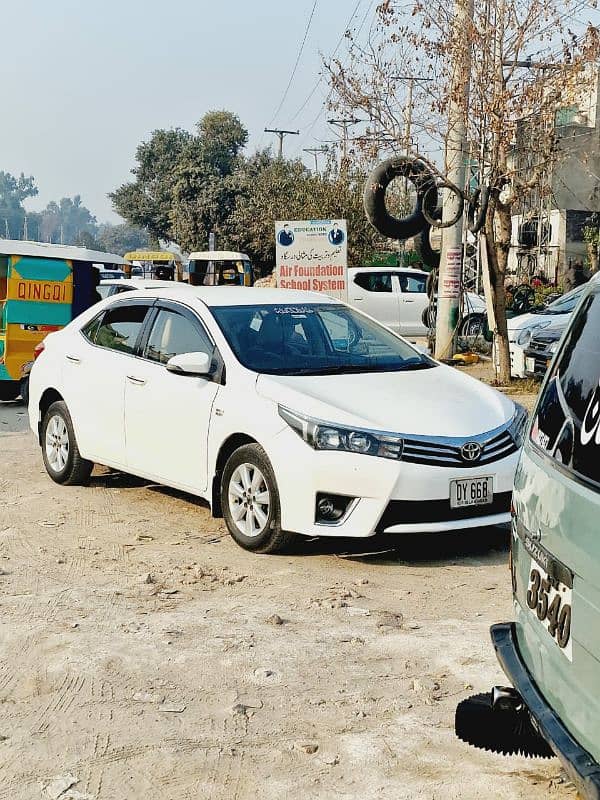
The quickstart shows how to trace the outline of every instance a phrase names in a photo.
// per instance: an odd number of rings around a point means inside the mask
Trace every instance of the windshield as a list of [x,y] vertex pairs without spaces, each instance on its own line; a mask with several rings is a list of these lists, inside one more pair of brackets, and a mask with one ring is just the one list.
[[600,491],[600,293],[593,293],[587,298],[568,331],[562,351],[545,386],[537,408],[531,435],[533,441],[569,471],[573,472]]
[[334,374],[357,372],[381,372],[422,369],[436,367],[435,362],[416,351],[385,328],[342,305],[309,303],[305,305],[265,305],[212,307],[211,311],[239,361],[248,368],[259,373],[291,375]]
[[582,295],[585,288],[585,285],[575,289],[551,303],[547,308],[541,310],[541,314],[559,314],[572,313],[575,309]]

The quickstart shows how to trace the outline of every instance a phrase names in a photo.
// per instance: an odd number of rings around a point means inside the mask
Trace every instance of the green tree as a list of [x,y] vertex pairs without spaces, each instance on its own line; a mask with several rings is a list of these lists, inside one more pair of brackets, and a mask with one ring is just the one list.
[[262,151],[246,161],[235,175],[236,204],[226,227],[227,240],[231,246],[248,253],[253,260],[267,268],[273,268],[275,264],[275,241],[274,224],[276,220],[342,218],[348,221],[348,251],[349,263],[358,264],[382,247],[383,241],[366,220],[362,204],[362,187],[365,175],[360,172],[338,171],[332,163],[323,174],[315,174],[309,171],[300,160],[284,160],[272,157],[269,151]]
[[175,240],[185,248],[194,249],[205,245],[210,231],[220,231],[233,205],[234,199],[228,178],[238,167],[242,160],[241,151],[247,141],[248,133],[236,115],[226,111],[210,111],[198,123],[194,134],[179,129],[155,131],[149,141],[141,144],[136,151],[137,166],[132,170],[135,181],[124,184],[110,195],[116,211],[130,223],[144,228],[154,237],[165,240]]
[[0,171],[0,237],[18,239],[23,237],[25,217],[25,210],[22,202],[27,198],[36,196],[38,192],[34,178],[21,173],[19,177],[15,177],[8,172]]
[[109,195],[117,212],[132,225],[144,228],[154,237],[168,240],[172,238],[171,213],[174,186],[176,179],[178,166],[183,152],[193,140],[193,134],[178,128],[168,130],[155,130],[149,141],[140,143],[136,151],[137,164],[132,171],[135,180],[122,185]]
[[84,234],[88,234],[95,239],[97,232],[97,222],[96,218],[87,207],[83,205],[80,195],[76,195],[72,198],[64,197],[58,202],[51,201],[43,211],[39,212],[39,236],[42,241],[57,243],[74,244]]
[[148,248],[150,244],[150,238],[148,232],[141,228],[126,223],[114,225],[105,223],[99,226],[98,240],[101,250],[122,255],[128,252],[135,250]]

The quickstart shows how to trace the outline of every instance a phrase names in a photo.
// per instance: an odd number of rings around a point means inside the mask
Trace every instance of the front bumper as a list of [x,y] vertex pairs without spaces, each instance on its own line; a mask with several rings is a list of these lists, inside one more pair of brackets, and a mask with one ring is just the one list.
[[[378,533],[391,534],[452,531],[510,522],[510,502],[514,476],[519,456],[518,451],[497,461],[470,469],[425,465],[355,454],[330,451],[315,451],[290,429],[286,428],[265,446],[274,469],[280,496],[283,529],[311,536],[368,537]],[[494,505],[470,507],[467,514],[464,509],[450,510],[450,480],[493,476]],[[317,492],[358,499],[340,523],[330,525],[315,523],[315,505]]]
[[[545,375],[552,358],[552,354],[548,351],[533,350],[529,349],[524,352],[525,362],[525,373],[527,377],[543,378]],[[533,372],[528,366],[528,359],[533,359],[534,367]]]
[[588,800],[600,800],[600,766],[587,751],[583,749],[571,735],[553,709],[545,700],[527,669],[520,653],[516,635],[516,627],[514,623],[504,623],[491,626],[491,636],[497,657],[503,670],[525,703],[540,733],[560,760],[569,776],[580,792]]

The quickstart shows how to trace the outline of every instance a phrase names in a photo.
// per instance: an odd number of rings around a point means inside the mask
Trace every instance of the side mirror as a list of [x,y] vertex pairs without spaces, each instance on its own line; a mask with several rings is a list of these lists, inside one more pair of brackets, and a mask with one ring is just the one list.
[[205,377],[209,375],[211,371],[212,356],[204,352],[194,352],[177,355],[173,357],[166,363],[166,370],[175,374],[191,376],[201,376]]

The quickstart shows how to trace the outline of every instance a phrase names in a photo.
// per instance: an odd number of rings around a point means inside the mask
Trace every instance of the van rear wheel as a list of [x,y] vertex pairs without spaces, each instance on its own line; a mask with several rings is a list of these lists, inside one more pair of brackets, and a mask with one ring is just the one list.
[[51,404],[44,416],[42,424],[41,439],[42,453],[46,470],[53,481],[65,485],[79,485],[87,483],[93,468],[93,462],[82,458],[79,451],[70,415],[66,404],[62,401],[58,401]]

